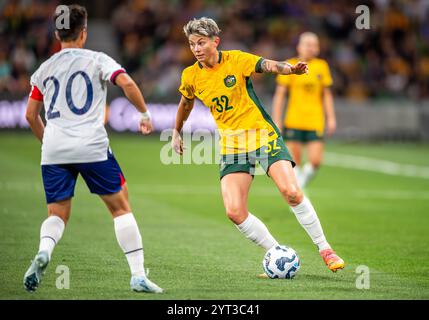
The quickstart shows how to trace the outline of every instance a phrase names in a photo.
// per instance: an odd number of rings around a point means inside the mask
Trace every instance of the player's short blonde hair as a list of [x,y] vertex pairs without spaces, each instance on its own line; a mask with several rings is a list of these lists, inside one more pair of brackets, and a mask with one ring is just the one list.
[[202,36],[210,37],[211,38],[219,35],[221,31],[218,26],[216,22],[213,19],[205,17],[204,17],[197,19],[195,18],[189,21],[183,28],[183,31],[188,39],[190,35],[194,34]]
[[312,32],[302,32],[304,33],[300,34],[299,38],[299,42],[304,41],[306,39],[316,39],[318,42],[319,38],[318,35],[316,33]]

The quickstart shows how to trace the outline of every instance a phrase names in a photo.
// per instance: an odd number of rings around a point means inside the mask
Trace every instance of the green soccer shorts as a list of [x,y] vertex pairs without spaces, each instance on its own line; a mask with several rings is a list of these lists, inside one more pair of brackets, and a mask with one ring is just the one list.
[[291,162],[294,168],[295,164],[281,136],[258,149],[254,151],[246,153],[237,154],[221,155],[220,168],[220,180],[227,174],[238,172],[246,172],[253,176],[254,176],[257,162],[259,163],[267,175],[270,166],[274,163],[280,160],[286,160]]
[[323,141],[324,137],[323,132],[318,131],[314,130],[302,130],[289,128],[285,128],[284,130],[283,137],[285,141],[294,141],[304,143],[315,141]]

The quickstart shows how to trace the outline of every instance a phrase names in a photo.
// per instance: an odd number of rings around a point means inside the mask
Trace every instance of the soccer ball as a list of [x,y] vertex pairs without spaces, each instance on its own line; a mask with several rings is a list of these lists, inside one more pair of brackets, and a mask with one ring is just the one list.
[[300,261],[298,256],[294,249],[291,248],[284,245],[278,245],[273,247],[267,251],[262,262],[264,271],[269,277],[273,279],[277,278],[286,279],[292,279],[296,274],[300,268]]

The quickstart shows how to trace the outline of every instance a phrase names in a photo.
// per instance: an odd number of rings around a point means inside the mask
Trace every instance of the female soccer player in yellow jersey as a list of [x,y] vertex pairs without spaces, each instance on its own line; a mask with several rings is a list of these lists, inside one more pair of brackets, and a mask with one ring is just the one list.
[[[292,64],[298,61],[305,61],[311,71],[309,75],[304,77],[278,75],[276,91],[273,100],[273,121],[280,128],[285,127],[283,134],[284,139],[297,165],[295,169],[299,186],[303,189],[317,172],[322,160],[324,146],[323,141],[325,127],[324,114],[326,112],[327,135],[333,134],[336,128],[336,120],[333,99],[330,88],[332,81],[328,65],[325,60],[318,59],[319,49],[319,41],[316,33],[306,32],[300,35],[299,42],[297,47],[298,57],[287,61]],[[289,101],[286,115],[283,123],[282,118],[287,90],[289,90]],[[306,145],[308,162],[301,168],[303,145]]]
[[285,199],[290,205],[298,220],[317,246],[324,261],[331,271],[335,271],[344,267],[344,261],[338,257],[327,242],[317,215],[310,201],[304,196],[297,183],[293,169],[294,163],[283,141],[278,129],[264,109],[252,88],[250,77],[254,72],[301,75],[308,72],[306,63],[299,62],[293,66],[287,63],[274,61],[240,51],[218,51],[220,40],[219,35],[220,31],[215,21],[204,17],[189,21],[184,28],[192,52],[198,61],[183,71],[180,91],[182,95],[178,108],[172,142],[172,146],[177,153],[183,154],[183,146],[180,132],[193,107],[195,98],[200,99],[210,110],[217,124],[221,138],[221,159],[220,168],[221,190],[227,216],[246,237],[266,250],[278,244],[262,221],[248,211],[247,200],[257,161],[274,182]]

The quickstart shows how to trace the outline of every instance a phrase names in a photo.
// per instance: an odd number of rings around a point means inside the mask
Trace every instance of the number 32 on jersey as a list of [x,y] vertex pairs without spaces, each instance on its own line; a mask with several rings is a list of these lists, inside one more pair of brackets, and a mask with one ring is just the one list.
[[210,108],[211,113],[215,112],[214,111],[214,110],[220,113],[229,111],[229,110],[233,109],[233,106],[229,105],[229,100],[227,96],[223,95],[219,97],[216,97],[211,100],[214,104],[211,105]]

